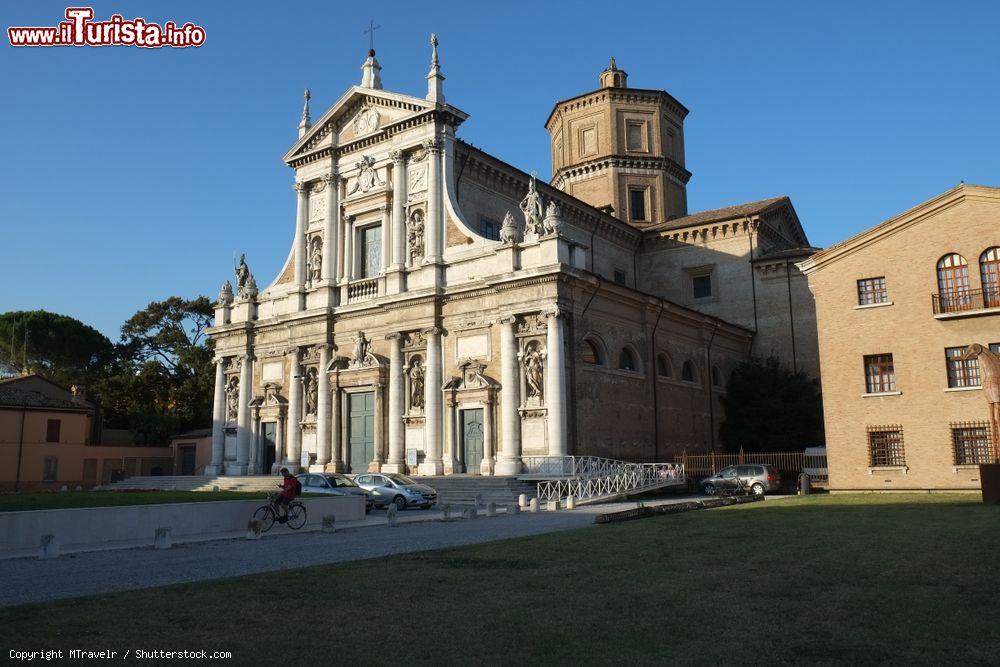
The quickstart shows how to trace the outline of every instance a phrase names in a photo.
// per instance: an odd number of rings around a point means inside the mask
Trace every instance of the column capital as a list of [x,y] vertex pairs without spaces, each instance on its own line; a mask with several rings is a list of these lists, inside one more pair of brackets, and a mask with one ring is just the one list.
[[342,215],[342,219],[345,224],[352,224],[355,217],[355,216],[345,213]]
[[553,319],[561,317],[565,318],[567,312],[565,308],[557,304],[552,307],[545,310],[540,313],[541,317],[548,319]]
[[516,315],[511,314],[498,317],[495,321],[495,323],[505,326],[513,326],[516,321]]
[[389,212],[391,208],[391,204],[383,204],[379,206],[379,210],[382,212],[383,216]]
[[400,332],[393,332],[385,335],[385,340],[389,340],[402,341],[404,335]]
[[290,354],[295,356],[297,358],[301,355],[301,351],[299,346],[291,346],[285,350],[285,354],[288,355]]
[[427,327],[428,328],[421,329],[421,333],[428,335],[439,335],[444,333],[444,330],[440,327],[437,326]]
[[403,151],[398,149],[394,149],[389,151],[389,156],[392,161],[397,164],[405,162],[405,155]]
[[321,180],[328,185],[332,184],[335,185],[339,183],[341,179],[339,173],[335,170],[331,170],[331,171],[320,176],[320,180]]
[[444,147],[444,143],[441,139],[437,138],[433,138],[424,141],[423,144],[426,150],[432,153],[438,152],[442,151]]
[[310,187],[308,183],[303,181],[296,181],[292,186],[295,191],[300,194],[304,193],[308,193]]

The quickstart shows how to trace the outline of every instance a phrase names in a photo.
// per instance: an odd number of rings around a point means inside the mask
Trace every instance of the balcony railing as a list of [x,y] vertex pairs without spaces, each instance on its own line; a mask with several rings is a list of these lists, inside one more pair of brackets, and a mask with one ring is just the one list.
[[995,287],[982,290],[963,290],[931,295],[934,315],[942,314],[957,313],[995,308],[1000,308],[1000,288]]
[[367,279],[351,282],[348,286],[348,303],[354,303],[361,302],[373,299],[378,296],[379,288],[379,277]]

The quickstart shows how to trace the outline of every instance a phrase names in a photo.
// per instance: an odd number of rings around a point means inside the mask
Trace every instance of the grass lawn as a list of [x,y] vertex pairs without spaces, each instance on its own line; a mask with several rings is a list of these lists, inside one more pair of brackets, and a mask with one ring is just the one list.
[[0,610],[0,648],[182,648],[232,651],[239,664],[317,663],[320,657],[341,664],[435,663],[462,664],[649,664],[794,663],[995,664],[1000,654],[1000,507],[982,505],[974,495],[830,495],[788,499],[661,517],[456,549]]
[[8,493],[0,494],[0,512],[51,509],[172,503],[264,499],[264,492],[204,491],[83,491]]

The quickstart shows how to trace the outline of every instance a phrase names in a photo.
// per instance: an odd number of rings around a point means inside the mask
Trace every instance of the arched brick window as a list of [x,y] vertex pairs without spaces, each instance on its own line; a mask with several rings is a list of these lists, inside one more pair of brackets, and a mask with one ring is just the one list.
[[639,370],[635,354],[628,348],[624,348],[620,351],[618,369],[635,372]]
[[984,307],[990,308],[995,307],[1000,307],[1000,247],[995,246],[986,249],[980,257],[980,269],[984,303]]
[[581,345],[581,359],[585,364],[599,366],[605,365],[605,356],[603,350],[603,346],[595,339],[591,337],[583,338]]
[[971,303],[969,291],[969,274],[968,263],[964,257],[956,253],[952,253],[942,257],[937,264],[937,275],[939,292],[940,312],[953,312],[969,309]]
[[681,380],[689,382],[695,382],[696,380],[695,372],[693,364],[689,361],[685,361],[683,364],[681,374]]
[[669,378],[672,377],[672,368],[669,359],[666,354],[660,353],[657,357],[657,374],[661,377]]

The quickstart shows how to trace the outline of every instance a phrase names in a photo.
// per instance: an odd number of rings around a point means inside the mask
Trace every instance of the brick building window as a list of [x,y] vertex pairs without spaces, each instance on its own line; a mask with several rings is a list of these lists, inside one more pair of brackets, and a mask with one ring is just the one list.
[[981,385],[979,364],[977,358],[963,359],[961,358],[966,346],[945,348],[946,363],[949,388],[976,387]]
[[638,365],[635,356],[631,350],[627,348],[623,348],[620,352],[619,357],[619,369],[634,372],[638,371]]
[[693,298],[698,299],[708,298],[712,296],[712,277],[710,273],[705,275],[698,275],[692,276],[692,288]]
[[875,277],[871,278],[861,279],[857,281],[858,298],[858,305],[870,305],[888,302],[886,286],[886,282],[884,277]]
[[499,230],[500,226],[496,221],[483,216],[480,219],[480,231],[481,235],[490,240],[499,240]]
[[1000,247],[990,247],[980,255],[980,268],[984,302],[984,308],[1000,307]]
[[629,188],[629,207],[630,219],[633,221],[647,221],[646,206],[646,188]]
[[892,354],[879,354],[864,356],[864,362],[866,381],[866,394],[895,392],[893,359]]
[[61,419],[48,419],[46,427],[46,442],[51,443],[57,443],[60,441],[61,425]]
[[645,151],[645,144],[643,135],[644,123],[640,121],[626,121],[626,151]]
[[57,481],[58,463],[58,458],[49,456],[43,459],[43,481],[48,482],[53,482]]
[[585,338],[581,344],[581,359],[585,365],[604,366],[604,360],[603,347],[593,339]]
[[980,422],[960,422],[950,424],[952,445],[955,465],[975,465],[993,462],[993,446],[991,434],[991,427],[989,422],[982,421]]
[[972,303],[970,293],[969,272],[967,260],[961,255],[953,253],[944,256],[937,262],[937,274],[939,293],[939,312],[945,313],[962,311],[970,308]]
[[870,467],[905,466],[903,435],[903,428],[899,425],[888,425],[886,426],[869,426],[867,430],[868,443],[870,458]]

